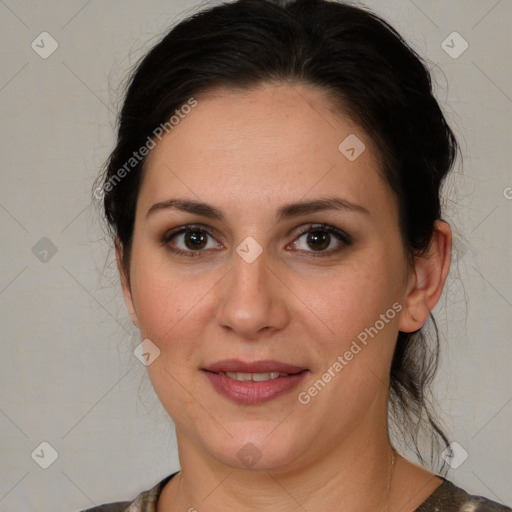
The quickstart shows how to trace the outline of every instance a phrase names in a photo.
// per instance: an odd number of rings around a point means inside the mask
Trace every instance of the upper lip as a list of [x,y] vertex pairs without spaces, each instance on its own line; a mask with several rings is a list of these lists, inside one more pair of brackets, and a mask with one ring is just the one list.
[[214,373],[223,372],[257,373],[278,372],[292,374],[298,373],[306,369],[305,367],[297,366],[274,360],[262,360],[250,362],[246,362],[235,359],[216,361],[203,369]]

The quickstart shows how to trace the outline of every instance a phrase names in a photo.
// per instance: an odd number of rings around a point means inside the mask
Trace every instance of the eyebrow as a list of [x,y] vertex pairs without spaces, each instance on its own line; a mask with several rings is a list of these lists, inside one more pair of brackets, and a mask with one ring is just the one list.
[[[288,219],[318,212],[336,210],[361,213],[369,215],[369,211],[362,206],[337,197],[327,197],[309,201],[304,201],[285,204],[278,209],[276,215],[277,221]],[[146,218],[159,211],[174,209],[221,221],[225,221],[226,217],[223,211],[207,203],[193,200],[179,199],[168,199],[154,204],[147,210]]]

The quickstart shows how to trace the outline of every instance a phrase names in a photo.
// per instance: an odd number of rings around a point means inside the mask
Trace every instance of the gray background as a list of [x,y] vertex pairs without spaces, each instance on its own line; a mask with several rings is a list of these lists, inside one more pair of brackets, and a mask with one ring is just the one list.
[[[0,227],[3,241],[0,262],[0,307],[1,313],[0,402],[0,511],[68,512],[101,503],[131,498],[179,467],[172,423],[154,396],[144,368],[131,352],[140,341],[125,312],[113,263],[91,196],[92,182],[112,147],[115,113],[121,101],[120,84],[130,68],[169,25],[197,10],[197,2],[172,0],[56,1],[0,0],[1,51],[0,91],[2,162],[0,198]],[[512,396],[510,320],[512,304],[512,232],[510,224],[512,210],[511,135],[512,94],[510,62],[512,5],[511,0],[396,0],[383,2],[375,0],[364,3],[384,16],[431,64],[439,100],[462,145],[464,157],[446,187],[445,216],[456,228],[455,264],[437,313],[444,353],[435,389],[448,433],[469,453],[466,461],[448,474],[450,479],[470,491],[512,504],[512,441],[511,436]],[[43,470],[30,455],[45,440],[58,452],[58,459]],[[441,43],[456,30],[470,46],[456,59],[444,52]],[[45,30],[60,46],[45,60],[30,45]],[[48,460],[50,451],[38,448],[39,461]],[[461,43],[448,41],[458,51]]]

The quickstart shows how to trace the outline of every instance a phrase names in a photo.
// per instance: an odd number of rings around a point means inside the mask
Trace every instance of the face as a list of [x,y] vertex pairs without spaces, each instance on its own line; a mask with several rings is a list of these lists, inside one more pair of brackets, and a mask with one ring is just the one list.
[[[175,423],[179,441],[212,460],[240,468],[249,465],[263,469],[293,467],[333,452],[347,440],[358,443],[385,432],[389,370],[407,289],[408,269],[399,230],[397,200],[379,171],[378,156],[367,135],[343,113],[335,112],[322,91],[303,85],[264,85],[243,92],[219,91],[197,99],[198,105],[155,146],[148,158],[137,206],[128,282],[124,284],[125,297],[141,331],[142,339],[149,339],[161,352],[147,370],[159,399]],[[366,146],[362,150],[354,136]]]

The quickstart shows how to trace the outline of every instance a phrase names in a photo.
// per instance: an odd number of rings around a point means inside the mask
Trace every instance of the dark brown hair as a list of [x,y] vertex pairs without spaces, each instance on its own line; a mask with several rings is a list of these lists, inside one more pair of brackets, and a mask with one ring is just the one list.
[[[238,0],[201,11],[173,27],[142,60],[131,77],[119,118],[117,143],[107,163],[100,190],[106,217],[113,235],[124,248],[124,265],[128,271],[136,205],[145,158],[126,166],[134,151],[155,138],[154,129],[165,123],[188,100],[217,87],[244,89],[266,82],[304,83],[325,90],[343,106],[344,111],[366,131],[380,155],[383,174],[396,194],[400,213],[400,226],[405,251],[410,260],[427,250],[432,238],[435,221],[441,217],[440,188],[458,153],[458,145],[433,94],[430,75],[424,63],[395,30],[378,16],[362,8],[324,0]],[[427,425],[432,440],[447,444],[447,439],[434,417],[425,395],[437,367],[439,339],[434,321],[435,335],[429,342],[422,329],[415,333],[399,333],[391,370],[390,411],[403,434],[410,436],[419,458],[423,459],[418,443],[418,430]],[[124,165],[123,178],[115,180]]]

